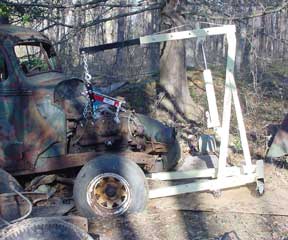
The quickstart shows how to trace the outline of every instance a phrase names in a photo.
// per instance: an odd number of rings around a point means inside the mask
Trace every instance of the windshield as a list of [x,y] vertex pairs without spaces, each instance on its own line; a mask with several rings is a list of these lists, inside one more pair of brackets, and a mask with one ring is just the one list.
[[53,71],[57,71],[61,72],[61,68],[58,62],[56,54],[52,46],[46,43],[37,42],[29,43],[23,43],[15,45],[14,49],[20,65],[24,73],[28,76],[45,72]]

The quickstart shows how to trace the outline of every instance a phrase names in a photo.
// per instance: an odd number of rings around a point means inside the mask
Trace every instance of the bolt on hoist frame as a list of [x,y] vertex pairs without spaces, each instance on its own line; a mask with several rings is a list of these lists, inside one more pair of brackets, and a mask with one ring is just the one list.
[[[215,131],[220,137],[220,152],[214,168],[202,169],[196,169],[188,171],[182,171],[153,173],[148,176],[148,179],[157,180],[170,180],[193,179],[199,179],[192,183],[183,184],[155,189],[149,190],[149,198],[155,198],[171,196],[180,194],[204,191],[209,191],[216,192],[222,189],[237,187],[256,182],[257,184],[257,190],[260,194],[264,194],[264,164],[263,160],[256,161],[256,165],[252,163],[242,112],[234,76],[234,69],[236,54],[236,29],[235,25],[223,25],[223,26],[192,30],[150,35],[126,41],[106,44],[98,46],[83,48],[79,51],[96,52],[108,49],[124,47],[134,45],[143,45],[168,41],[189,39],[192,38],[204,38],[208,36],[225,35],[227,39],[228,48],[227,57],[224,96],[224,103],[222,117],[222,125],[220,124],[215,93],[211,71],[207,69],[203,72],[204,77],[209,113],[209,127],[213,127]],[[245,164],[241,167],[227,166],[228,150],[232,102],[234,104]]]

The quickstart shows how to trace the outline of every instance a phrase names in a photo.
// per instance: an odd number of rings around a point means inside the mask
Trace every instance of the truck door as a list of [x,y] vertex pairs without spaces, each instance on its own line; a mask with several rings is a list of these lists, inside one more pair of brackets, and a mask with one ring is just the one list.
[[23,169],[24,163],[22,159],[23,145],[23,129],[24,123],[23,114],[25,102],[22,96],[23,95],[19,87],[19,83],[13,73],[11,63],[8,57],[7,53],[3,47],[0,47],[0,167],[8,170],[12,170]]

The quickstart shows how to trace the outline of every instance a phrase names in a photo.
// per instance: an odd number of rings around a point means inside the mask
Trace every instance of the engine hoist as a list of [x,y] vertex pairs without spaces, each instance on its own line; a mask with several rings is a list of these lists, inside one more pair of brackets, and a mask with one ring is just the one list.
[[[203,191],[209,191],[216,192],[222,189],[231,188],[257,182],[257,190],[259,194],[264,194],[264,164],[263,160],[257,160],[255,165],[252,163],[243,117],[234,76],[234,69],[236,53],[236,29],[235,25],[224,25],[222,26],[193,30],[155,34],[142,37],[117,43],[111,43],[98,46],[88,47],[83,48],[80,50],[89,53],[93,53],[109,49],[129,46],[134,45],[143,45],[168,41],[181,40],[195,38],[203,39],[209,36],[224,35],[226,36],[228,47],[225,83],[223,112],[222,117],[222,124],[220,124],[215,93],[213,85],[213,78],[210,70],[206,68],[204,72],[204,78],[209,111],[208,112],[208,127],[214,129],[221,139],[220,143],[219,158],[217,158],[213,168],[201,169],[194,169],[187,171],[181,171],[153,173],[146,177],[150,179],[163,180],[199,179],[197,181],[190,183],[150,190],[149,197],[152,198],[164,197],[187,193]],[[240,167],[234,166],[229,166],[227,163],[231,114],[232,102],[234,104],[245,164]]]

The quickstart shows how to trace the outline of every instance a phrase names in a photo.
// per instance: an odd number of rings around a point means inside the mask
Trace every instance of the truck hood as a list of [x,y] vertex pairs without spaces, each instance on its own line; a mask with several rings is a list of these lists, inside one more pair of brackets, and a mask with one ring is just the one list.
[[65,80],[65,76],[63,73],[59,72],[46,72],[48,73],[44,73],[32,76],[26,78],[26,81],[25,81],[28,86],[29,89],[34,90],[44,88],[47,90],[49,90],[53,91],[56,85]]

